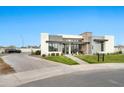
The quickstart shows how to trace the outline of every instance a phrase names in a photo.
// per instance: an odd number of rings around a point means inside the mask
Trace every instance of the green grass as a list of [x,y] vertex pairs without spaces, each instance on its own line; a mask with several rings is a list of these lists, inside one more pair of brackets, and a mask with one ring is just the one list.
[[46,59],[52,61],[59,62],[57,63],[62,63],[70,65],[77,65],[78,63],[69,58],[68,58],[64,56],[46,56],[48,57],[43,57]]
[[85,61],[91,64],[97,63],[120,63],[124,63],[124,55],[120,55],[122,54],[118,55],[120,54],[116,55],[105,55],[105,61],[103,62],[101,60],[98,62],[98,58],[97,55],[77,55],[76,57],[80,58],[80,59]]

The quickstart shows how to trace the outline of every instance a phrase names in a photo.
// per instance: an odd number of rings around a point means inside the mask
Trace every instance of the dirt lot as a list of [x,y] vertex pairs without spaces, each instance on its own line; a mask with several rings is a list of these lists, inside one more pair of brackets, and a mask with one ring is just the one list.
[[9,67],[11,66],[5,63],[4,62],[0,57],[0,75],[3,74],[15,73],[14,72],[14,71],[12,67]]

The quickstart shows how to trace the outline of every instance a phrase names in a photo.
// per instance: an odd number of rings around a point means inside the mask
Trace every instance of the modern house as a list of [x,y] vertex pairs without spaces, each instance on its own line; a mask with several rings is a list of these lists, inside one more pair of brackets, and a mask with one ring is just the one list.
[[85,54],[95,54],[99,52],[112,53],[114,52],[114,36],[104,35],[106,36],[93,36],[91,32],[86,32],[84,33],[83,33],[79,35],[50,35],[47,33],[41,33],[41,55],[45,54],[46,55],[51,55],[51,53],[68,54],[82,53]]

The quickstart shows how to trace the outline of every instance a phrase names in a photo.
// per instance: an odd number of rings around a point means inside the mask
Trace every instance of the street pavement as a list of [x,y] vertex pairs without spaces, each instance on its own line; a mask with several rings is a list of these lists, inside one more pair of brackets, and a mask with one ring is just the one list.
[[94,70],[96,71],[89,71],[85,72],[81,71],[72,73],[70,74],[57,76],[49,78],[36,81],[31,82],[20,86],[21,87],[124,87],[124,70],[105,70],[100,71]]

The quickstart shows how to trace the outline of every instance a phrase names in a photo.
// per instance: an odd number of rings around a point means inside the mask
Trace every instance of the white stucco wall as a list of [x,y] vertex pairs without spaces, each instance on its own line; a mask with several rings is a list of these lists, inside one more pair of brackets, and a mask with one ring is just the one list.
[[104,37],[102,36],[93,36],[92,39],[91,43],[92,47],[92,54],[95,54],[101,52],[101,44],[97,42],[93,41],[96,39],[104,39]]
[[110,36],[107,35],[103,37],[109,41],[105,42],[105,53],[114,53],[114,45],[115,45],[114,41],[115,43],[114,36]]
[[40,48],[35,49],[37,48],[20,48],[20,50],[24,53],[31,53],[32,51],[35,52],[38,50],[40,50]]
[[95,42],[94,43],[92,54],[95,54],[101,51],[101,45],[102,44]]
[[48,41],[49,39],[49,34],[47,33],[41,33],[41,55],[44,55],[42,54],[48,55],[48,43],[45,42]]
[[96,42],[94,42],[94,39],[104,39],[109,40],[105,42],[104,47],[104,52],[107,53],[114,53],[115,49],[114,47],[115,39],[114,41],[114,36],[104,35],[106,36],[96,36],[92,37],[92,42],[91,43],[93,47],[92,51],[92,55],[93,54],[100,52],[101,52],[101,44],[99,44]]

